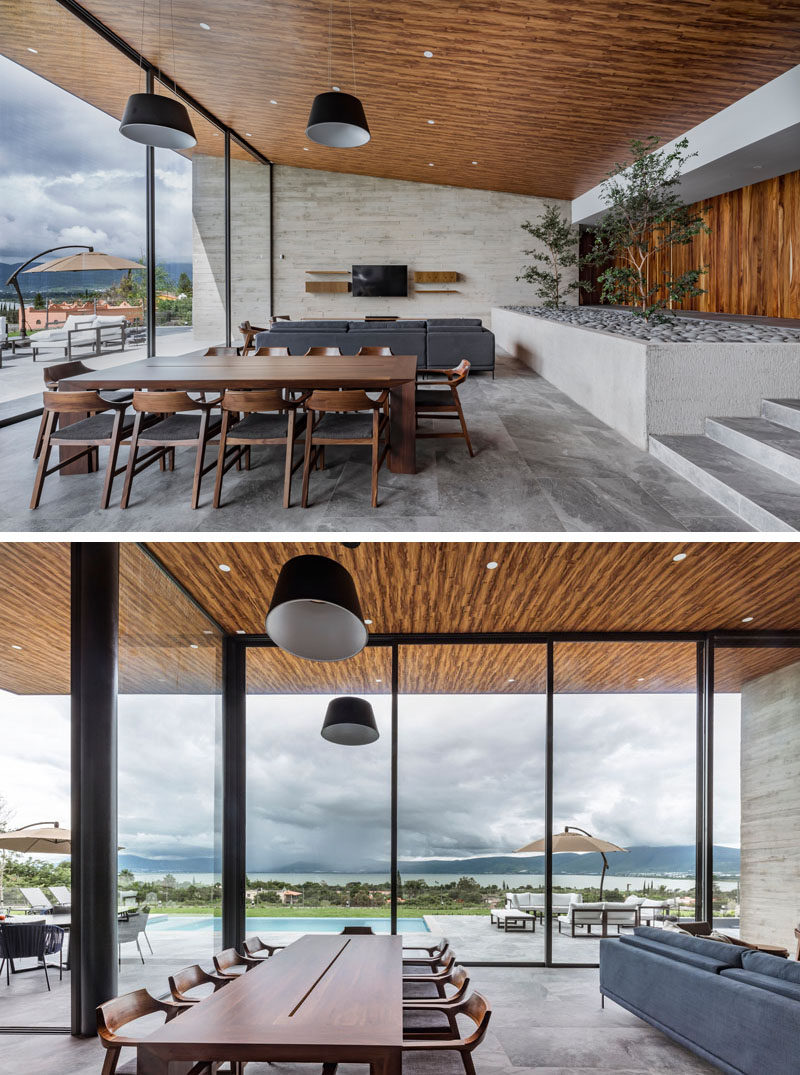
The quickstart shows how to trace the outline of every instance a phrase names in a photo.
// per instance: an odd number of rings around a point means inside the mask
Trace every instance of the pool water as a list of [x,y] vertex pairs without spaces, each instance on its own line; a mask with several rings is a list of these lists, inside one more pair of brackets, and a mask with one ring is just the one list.
[[[388,934],[391,929],[390,918],[357,918],[353,917],[339,918],[330,917],[326,918],[299,917],[294,918],[259,916],[246,918],[246,931],[267,933],[280,932],[307,933],[338,933],[346,926],[371,927],[375,933]],[[187,918],[184,922],[181,915],[167,915],[162,921],[154,922],[150,928],[180,931],[202,930],[210,927],[217,931],[221,931],[221,919],[217,917]],[[423,918],[398,918],[398,931],[403,932],[430,932]]]

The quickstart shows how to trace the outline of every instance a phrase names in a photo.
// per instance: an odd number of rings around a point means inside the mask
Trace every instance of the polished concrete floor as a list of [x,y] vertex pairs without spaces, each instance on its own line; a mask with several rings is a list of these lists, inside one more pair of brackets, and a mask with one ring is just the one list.
[[[418,474],[408,476],[381,470],[379,509],[371,509],[368,453],[360,447],[329,449],[327,470],[312,475],[310,508],[281,508],[282,463],[279,449],[253,449],[253,470],[227,474],[220,510],[210,508],[214,475],[206,476],[198,511],[189,507],[193,460],[188,449],[178,449],[178,468],[172,474],[150,469],[137,476],[129,509],[119,510],[122,478],[116,480],[110,509],[101,512],[98,505],[103,474],[49,477],[39,510],[28,510],[35,469],[31,455],[39,419],[0,428],[0,450],[5,464],[0,473],[0,529],[11,531],[95,531],[394,532],[398,531],[623,532],[739,531],[749,529],[742,521],[675,473],[621,437],[538,376],[506,355],[499,358],[496,381],[484,374],[471,377],[460,392],[477,455],[470,460],[462,441],[418,441]],[[295,505],[299,497],[299,471],[295,479]]]
[[[474,1057],[478,1075],[669,1075],[709,1075],[716,1070],[671,1041],[667,1037],[609,1001],[600,1009],[597,970],[474,968],[471,972],[472,986],[486,996],[493,1008],[489,1032]],[[103,1050],[97,1040],[75,1040],[67,1035],[0,1035],[0,1071],[42,1075],[55,1071],[62,1075],[91,1075],[100,1071]],[[319,1066],[282,1064],[248,1064],[247,1075],[318,1075]],[[368,1075],[365,1065],[341,1065],[338,1075]]]

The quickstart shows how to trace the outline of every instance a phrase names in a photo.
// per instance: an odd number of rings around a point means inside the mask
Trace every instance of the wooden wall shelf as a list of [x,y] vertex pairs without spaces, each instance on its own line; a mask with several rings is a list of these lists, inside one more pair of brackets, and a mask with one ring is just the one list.
[[428,283],[433,284],[454,283],[459,280],[459,273],[456,271],[414,271],[413,278],[415,283]]
[[305,291],[308,293],[345,293],[349,292],[351,286],[349,281],[338,281],[332,280],[310,281],[305,281]]
[[351,275],[350,270],[305,270],[307,275],[325,275],[329,276],[336,275]]
[[439,289],[429,288],[421,289],[417,288],[416,293],[420,295],[429,294],[454,294],[461,293],[456,289]]

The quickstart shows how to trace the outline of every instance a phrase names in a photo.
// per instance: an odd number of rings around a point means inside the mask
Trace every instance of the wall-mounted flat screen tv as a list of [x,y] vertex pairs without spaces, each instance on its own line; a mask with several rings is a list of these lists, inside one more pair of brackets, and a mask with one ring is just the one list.
[[352,295],[356,297],[388,297],[407,296],[408,290],[408,273],[406,265],[352,265]]

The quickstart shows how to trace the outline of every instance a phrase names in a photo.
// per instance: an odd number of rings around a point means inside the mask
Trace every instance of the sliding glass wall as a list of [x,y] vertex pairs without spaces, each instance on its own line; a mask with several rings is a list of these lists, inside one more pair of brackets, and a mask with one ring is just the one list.
[[[284,944],[306,932],[338,932],[347,925],[371,925],[376,932],[391,931],[390,813],[391,807],[391,649],[374,647],[345,662],[327,664],[298,660],[278,649],[250,647],[247,652],[246,891],[246,934],[256,934],[269,943]],[[345,746],[322,739],[321,730],[329,701],[343,694],[365,698],[373,708],[379,733],[378,741],[365,746]]]
[[221,874],[219,771],[221,756],[221,637],[215,627],[140,548],[130,543],[121,544],[118,730],[118,817],[120,850],[118,883],[119,993],[144,986],[157,996],[164,992],[168,974],[197,962],[209,967],[220,940]]
[[[553,865],[554,961],[558,963],[596,963],[599,936],[631,930],[638,923],[662,922],[665,917],[694,919],[696,887],[696,802],[697,648],[694,642],[585,642],[556,642],[554,649],[554,734]],[[607,854],[608,868],[601,891],[603,860],[599,853],[581,849],[585,834],[613,845]]]

